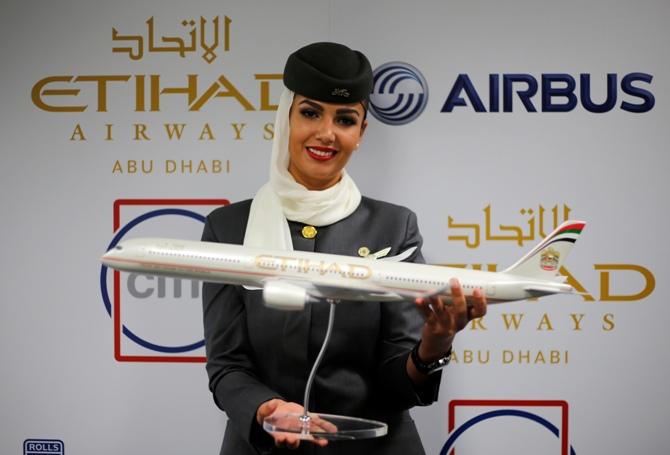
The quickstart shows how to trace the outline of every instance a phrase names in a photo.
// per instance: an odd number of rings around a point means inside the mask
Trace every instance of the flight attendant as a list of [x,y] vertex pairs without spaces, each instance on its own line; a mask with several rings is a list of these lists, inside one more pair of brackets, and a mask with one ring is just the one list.
[[[389,425],[386,437],[357,441],[301,441],[290,433],[268,434],[260,426],[265,417],[300,411],[307,377],[324,338],[328,319],[328,305],[313,304],[298,312],[286,312],[263,306],[261,291],[249,291],[239,286],[205,283],[203,290],[203,311],[209,385],[216,403],[229,416],[220,454],[295,453],[329,453],[404,455],[425,453],[408,409],[417,405],[429,405],[437,399],[443,368],[448,362],[454,337],[471,319],[484,316],[487,305],[482,291],[476,290],[471,302],[467,302],[457,281],[450,286],[454,303],[447,305],[439,298],[400,303],[344,302],[338,304],[333,333],[312,389],[310,411],[381,420]],[[345,167],[353,153],[358,153],[367,127],[367,105],[373,82],[370,63],[363,54],[340,44],[323,42],[307,45],[288,56],[283,78],[286,89],[281,95],[275,123],[269,181],[259,189],[254,198],[217,209],[208,216],[201,240],[275,249],[308,251],[357,256],[391,247],[390,256],[417,247],[407,261],[424,262],[421,252],[422,241],[415,214],[407,208],[362,196]],[[365,150],[379,155],[380,160],[393,151]]]

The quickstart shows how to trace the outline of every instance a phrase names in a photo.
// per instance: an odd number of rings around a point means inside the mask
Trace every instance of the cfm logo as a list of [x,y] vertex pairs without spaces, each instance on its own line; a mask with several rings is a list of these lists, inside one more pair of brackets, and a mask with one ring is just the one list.
[[[117,361],[148,362],[204,362],[200,301],[200,281],[172,279],[112,271],[103,265],[100,270],[100,287],[105,310],[113,321],[114,356]],[[114,202],[113,237],[106,250],[113,248],[123,239],[128,237],[149,237],[157,235],[180,238],[200,238],[206,214],[215,208],[230,203],[224,199],[167,200],[163,199],[120,199]]]
[[568,402],[561,400],[452,400],[449,404],[449,435],[441,450],[439,455],[456,455],[460,453],[535,453],[569,455],[575,455],[575,451],[569,442]]

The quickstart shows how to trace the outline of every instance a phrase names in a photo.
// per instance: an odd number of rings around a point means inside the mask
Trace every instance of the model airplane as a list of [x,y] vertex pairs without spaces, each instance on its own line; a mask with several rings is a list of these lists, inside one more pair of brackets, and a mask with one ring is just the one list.
[[483,290],[489,303],[507,302],[560,293],[575,293],[575,289],[559,273],[559,269],[585,225],[582,221],[566,221],[517,262],[502,272],[492,272],[401,262],[412,254],[413,248],[396,256],[376,259],[298,251],[274,251],[229,244],[154,238],[124,240],[101,257],[103,264],[117,270],[239,285],[249,289],[262,289],[266,306],[288,310],[302,309],[306,303],[323,299],[369,301],[402,301],[441,295],[449,302],[450,278],[458,279],[466,296],[470,296],[476,287]]

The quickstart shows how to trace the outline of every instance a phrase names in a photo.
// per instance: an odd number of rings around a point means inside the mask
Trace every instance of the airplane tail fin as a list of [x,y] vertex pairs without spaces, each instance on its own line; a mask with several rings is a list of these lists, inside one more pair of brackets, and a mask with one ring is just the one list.
[[571,250],[573,245],[581,233],[586,223],[582,221],[568,220],[559,226],[536,246],[518,261],[502,272],[524,277],[559,281],[555,279],[559,276],[559,270]]

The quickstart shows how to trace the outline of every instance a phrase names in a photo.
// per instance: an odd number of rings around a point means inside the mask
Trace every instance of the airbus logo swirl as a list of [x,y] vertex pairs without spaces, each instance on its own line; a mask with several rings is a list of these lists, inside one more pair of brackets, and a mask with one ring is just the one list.
[[373,91],[370,98],[370,111],[374,117],[384,123],[391,125],[400,125],[409,123],[418,117],[425,109],[428,99],[428,87],[425,79],[418,69],[406,63],[398,62],[389,62],[375,69],[373,73]]

